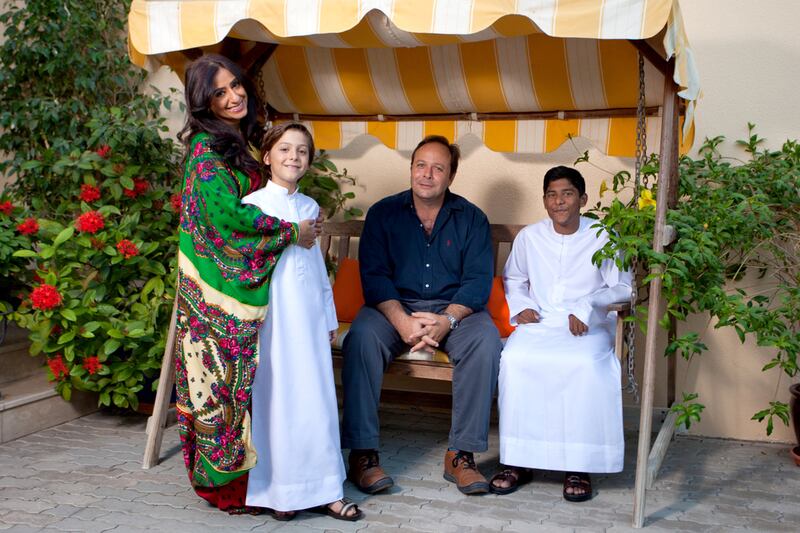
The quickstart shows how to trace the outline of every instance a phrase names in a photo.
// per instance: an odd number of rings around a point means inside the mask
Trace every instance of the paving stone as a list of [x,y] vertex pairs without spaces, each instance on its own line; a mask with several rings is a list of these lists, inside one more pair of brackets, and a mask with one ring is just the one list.
[[30,489],[39,486],[40,482],[36,479],[24,478],[20,478],[8,476],[2,476],[0,479],[0,490],[7,488]]
[[26,488],[7,487],[0,490],[0,500],[9,499],[18,499],[31,501],[46,498],[52,495],[53,493],[41,487],[34,487]]
[[41,501],[45,501],[60,505],[69,505],[81,508],[91,503],[98,501],[97,497],[87,494],[82,494],[58,492],[47,495],[40,498]]
[[150,494],[157,494],[174,496],[186,493],[189,489],[186,482],[181,485],[174,483],[165,483],[167,482],[158,483],[151,481],[137,481],[130,486],[132,490],[143,493]]
[[38,527],[41,528],[60,520],[59,518],[51,515],[44,514],[33,512],[34,513],[17,510],[12,510],[2,516],[2,522],[9,525],[17,525],[26,526],[34,528]]
[[3,499],[5,500],[0,500],[0,509],[6,509],[10,511],[20,511],[30,513],[38,513],[51,508],[55,507],[55,505],[51,503],[39,500]]
[[645,519],[645,527],[648,528],[653,527],[663,531],[676,531],[696,533],[702,533],[708,531],[709,525],[707,524],[684,520],[649,519]]
[[[407,528],[411,530],[418,531],[449,533],[457,533],[462,532],[466,529],[461,525],[451,523],[449,520],[437,521],[414,517],[409,521]],[[370,528],[368,531],[372,531]]]
[[570,527],[568,528],[556,526],[552,524],[538,524],[526,523],[523,525],[512,523],[512,524],[502,529],[503,533],[572,533],[575,529]]
[[5,524],[0,521],[0,530],[10,533],[30,533],[44,531],[44,530],[38,527],[33,527],[25,525],[19,525]]
[[72,518],[79,519],[85,521],[89,521],[94,520],[97,518],[106,516],[112,513],[110,511],[102,508],[96,507],[83,507],[70,517]]
[[71,516],[77,513],[82,508],[77,506],[64,504],[66,505],[57,505],[54,507],[40,511],[43,513],[62,518],[66,518]]

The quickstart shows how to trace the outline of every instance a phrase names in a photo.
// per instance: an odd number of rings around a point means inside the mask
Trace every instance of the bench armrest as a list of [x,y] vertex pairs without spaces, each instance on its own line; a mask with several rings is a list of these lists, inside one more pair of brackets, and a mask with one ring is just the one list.
[[631,310],[631,306],[629,301],[625,301],[621,302],[616,302],[608,305],[607,310],[610,311],[623,312],[627,312]]

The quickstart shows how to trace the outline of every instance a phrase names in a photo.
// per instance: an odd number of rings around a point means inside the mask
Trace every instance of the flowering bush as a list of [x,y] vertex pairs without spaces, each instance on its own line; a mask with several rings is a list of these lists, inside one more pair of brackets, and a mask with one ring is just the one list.
[[[30,330],[31,353],[46,355],[50,378],[64,397],[69,399],[72,388],[98,392],[100,404],[134,408],[138,405],[137,394],[159,369],[174,296],[174,260],[176,256],[178,215],[170,202],[177,164],[172,143],[156,137],[152,141],[159,143],[164,155],[158,161],[139,162],[129,148],[113,144],[71,154],[37,170],[71,186],[54,192],[59,199],[55,212],[37,219],[29,218],[18,226],[18,232],[30,238],[12,255],[28,260],[38,282],[32,280],[29,293],[20,304],[14,316],[19,325]],[[145,184],[138,187],[132,176]],[[134,195],[126,194],[126,190],[139,191]]]
[[[57,210],[49,216],[27,219],[18,226],[18,232],[30,238],[12,255],[29,260],[38,282],[32,281],[31,290],[14,315],[19,325],[30,330],[31,353],[46,355],[50,378],[64,397],[69,399],[72,388],[98,392],[100,404],[134,408],[138,405],[137,394],[159,369],[174,296],[173,262],[176,255],[178,215],[169,201],[173,177],[162,162],[175,156],[171,141],[158,140],[163,151],[162,159],[154,163],[139,162],[126,148],[106,145],[98,149],[70,154],[41,170],[72,186],[56,193],[60,198]],[[131,174],[144,183],[161,183],[161,187],[139,186],[137,195],[126,194],[126,190],[138,190]]]
[[[700,149],[700,159],[681,158],[678,203],[667,212],[667,223],[675,230],[676,240],[661,254],[652,250],[655,209],[655,186],[643,188],[637,198],[624,202],[618,196],[606,207],[596,206],[594,212],[603,215],[602,224],[612,231],[610,243],[595,258],[613,257],[617,249],[625,255],[625,267],[637,260],[641,272],[649,273],[654,266],[660,267],[662,282],[666,310],[659,323],[667,329],[671,317],[683,322],[688,315],[706,313],[715,319],[714,328],[732,327],[743,343],[748,334],[761,346],[773,348],[775,356],[763,369],[779,368],[784,375],[795,376],[798,371],[797,358],[800,351],[800,209],[800,143],[788,140],[779,151],[760,150],[761,140],[750,125],[750,138],[739,142],[749,157],[735,166],[718,152],[722,137],[707,140]],[[669,341],[666,356],[679,355],[689,360],[706,350],[699,333],[688,331]],[[704,406],[696,401],[698,393],[684,393],[683,401],[672,407],[678,414],[678,422],[687,426],[699,419]],[[754,414],[753,419],[767,422],[766,433],[771,434],[775,416],[788,425],[788,405],[773,400],[767,408]],[[623,171],[614,177],[612,190],[616,193],[631,186],[631,176]],[[763,281],[755,288],[739,283],[748,271],[755,272]],[[658,160],[652,157],[643,170],[652,182],[658,169]],[[637,312],[642,323],[646,319],[647,307],[639,305]],[[635,201],[639,209],[632,209]]]
[[0,149],[5,155],[0,163],[0,171],[10,177],[10,184],[0,195],[0,313],[15,309],[12,318],[29,332],[32,354],[43,357],[47,374],[67,400],[73,389],[97,392],[100,405],[137,407],[137,393],[152,383],[160,366],[173,301],[178,214],[170,200],[177,186],[178,154],[173,141],[161,137],[167,131],[159,112],[171,106],[171,99],[154,92],[142,93],[145,72],[131,65],[126,48],[127,0],[32,0],[8,3],[0,14],[0,25],[6,37],[0,45],[0,102]]

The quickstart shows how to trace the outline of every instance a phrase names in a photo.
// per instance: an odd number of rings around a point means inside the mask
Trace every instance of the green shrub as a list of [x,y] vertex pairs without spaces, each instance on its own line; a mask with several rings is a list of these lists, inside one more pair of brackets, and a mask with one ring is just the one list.
[[[691,314],[709,314],[716,328],[729,327],[734,329],[742,342],[750,334],[758,345],[771,348],[774,356],[764,369],[778,368],[787,376],[795,376],[798,370],[797,359],[800,348],[800,189],[800,144],[789,140],[778,151],[760,150],[761,141],[750,124],[750,137],[738,143],[748,155],[744,161],[723,157],[718,148],[725,138],[708,139],[699,150],[700,159],[681,158],[679,172],[679,200],[675,208],[667,211],[667,224],[676,230],[677,239],[662,253],[654,253],[651,243],[655,210],[647,199],[654,198],[657,184],[626,203],[616,198],[606,207],[596,206],[593,211],[602,216],[602,223],[613,234],[610,243],[595,258],[612,257],[617,249],[624,254],[626,266],[637,260],[642,272],[649,272],[653,266],[660,266],[666,310],[659,322],[666,329],[671,316],[682,322]],[[706,350],[698,332],[685,332],[668,344],[666,356],[679,355],[688,360]],[[679,413],[679,422],[687,425],[698,419],[703,406],[695,401],[697,394],[684,394],[684,400],[672,408]],[[785,403],[773,400],[768,408],[754,414],[753,419],[767,421],[767,435],[772,433],[774,416],[788,424],[788,410]],[[615,175],[611,189],[616,193],[632,186],[632,178],[627,172]],[[653,182],[658,170],[658,161],[653,157],[643,171]],[[755,288],[740,282],[749,271],[761,279]],[[641,305],[637,310],[641,324],[645,320],[647,309]],[[641,209],[632,209],[635,201]]]

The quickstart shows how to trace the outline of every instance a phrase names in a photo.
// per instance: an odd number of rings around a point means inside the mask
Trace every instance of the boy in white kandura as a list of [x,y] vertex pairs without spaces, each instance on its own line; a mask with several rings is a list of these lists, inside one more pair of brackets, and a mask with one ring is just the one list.
[[622,471],[624,450],[621,397],[620,364],[613,350],[614,316],[607,312],[608,304],[629,299],[631,292],[631,274],[617,268],[613,260],[604,260],[599,268],[592,261],[593,254],[608,242],[608,233],[595,227],[596,221],[579,215],[587,201],[584,179],[576,169],[560,166],[549,170],[544,177],[544,202],[549,218],[524,228],[516,238],[504,271],[504,283],[512,324],[518,326],[505,345],[500,362],[498,403],[499,407],[500,459],[504,469],[491,479],[491,492],[507,495],[532,478],[531,468],[564,471],[563,497],[569,501],[584,501],[593,497],[589,473],[609,473]]
[[[252,438],[259,460],[249,475],[246,504],[252,507],[268,508],[277,520],[293,519],[299,510],[309,509],[341,520],[354,521],[364,516],[357,506],[342,497],[345,471],[340,449],[339,424],[330,346],[338,327],[331,287],[319,246],[308,249],[290,245],[282,254],[273,273],[267,316],[260,332],[261,356],[254,381],[252,399]],[[264,136],[261,148],[269,179],[265,187],[244,197],[243,203],[254,204],[267,214],[291,221],[318,218],[319,204],[297,190],[298,182],[308,169],[314,153],[314,144],[310,132],[300,123],[284,123],[273,127]]]

